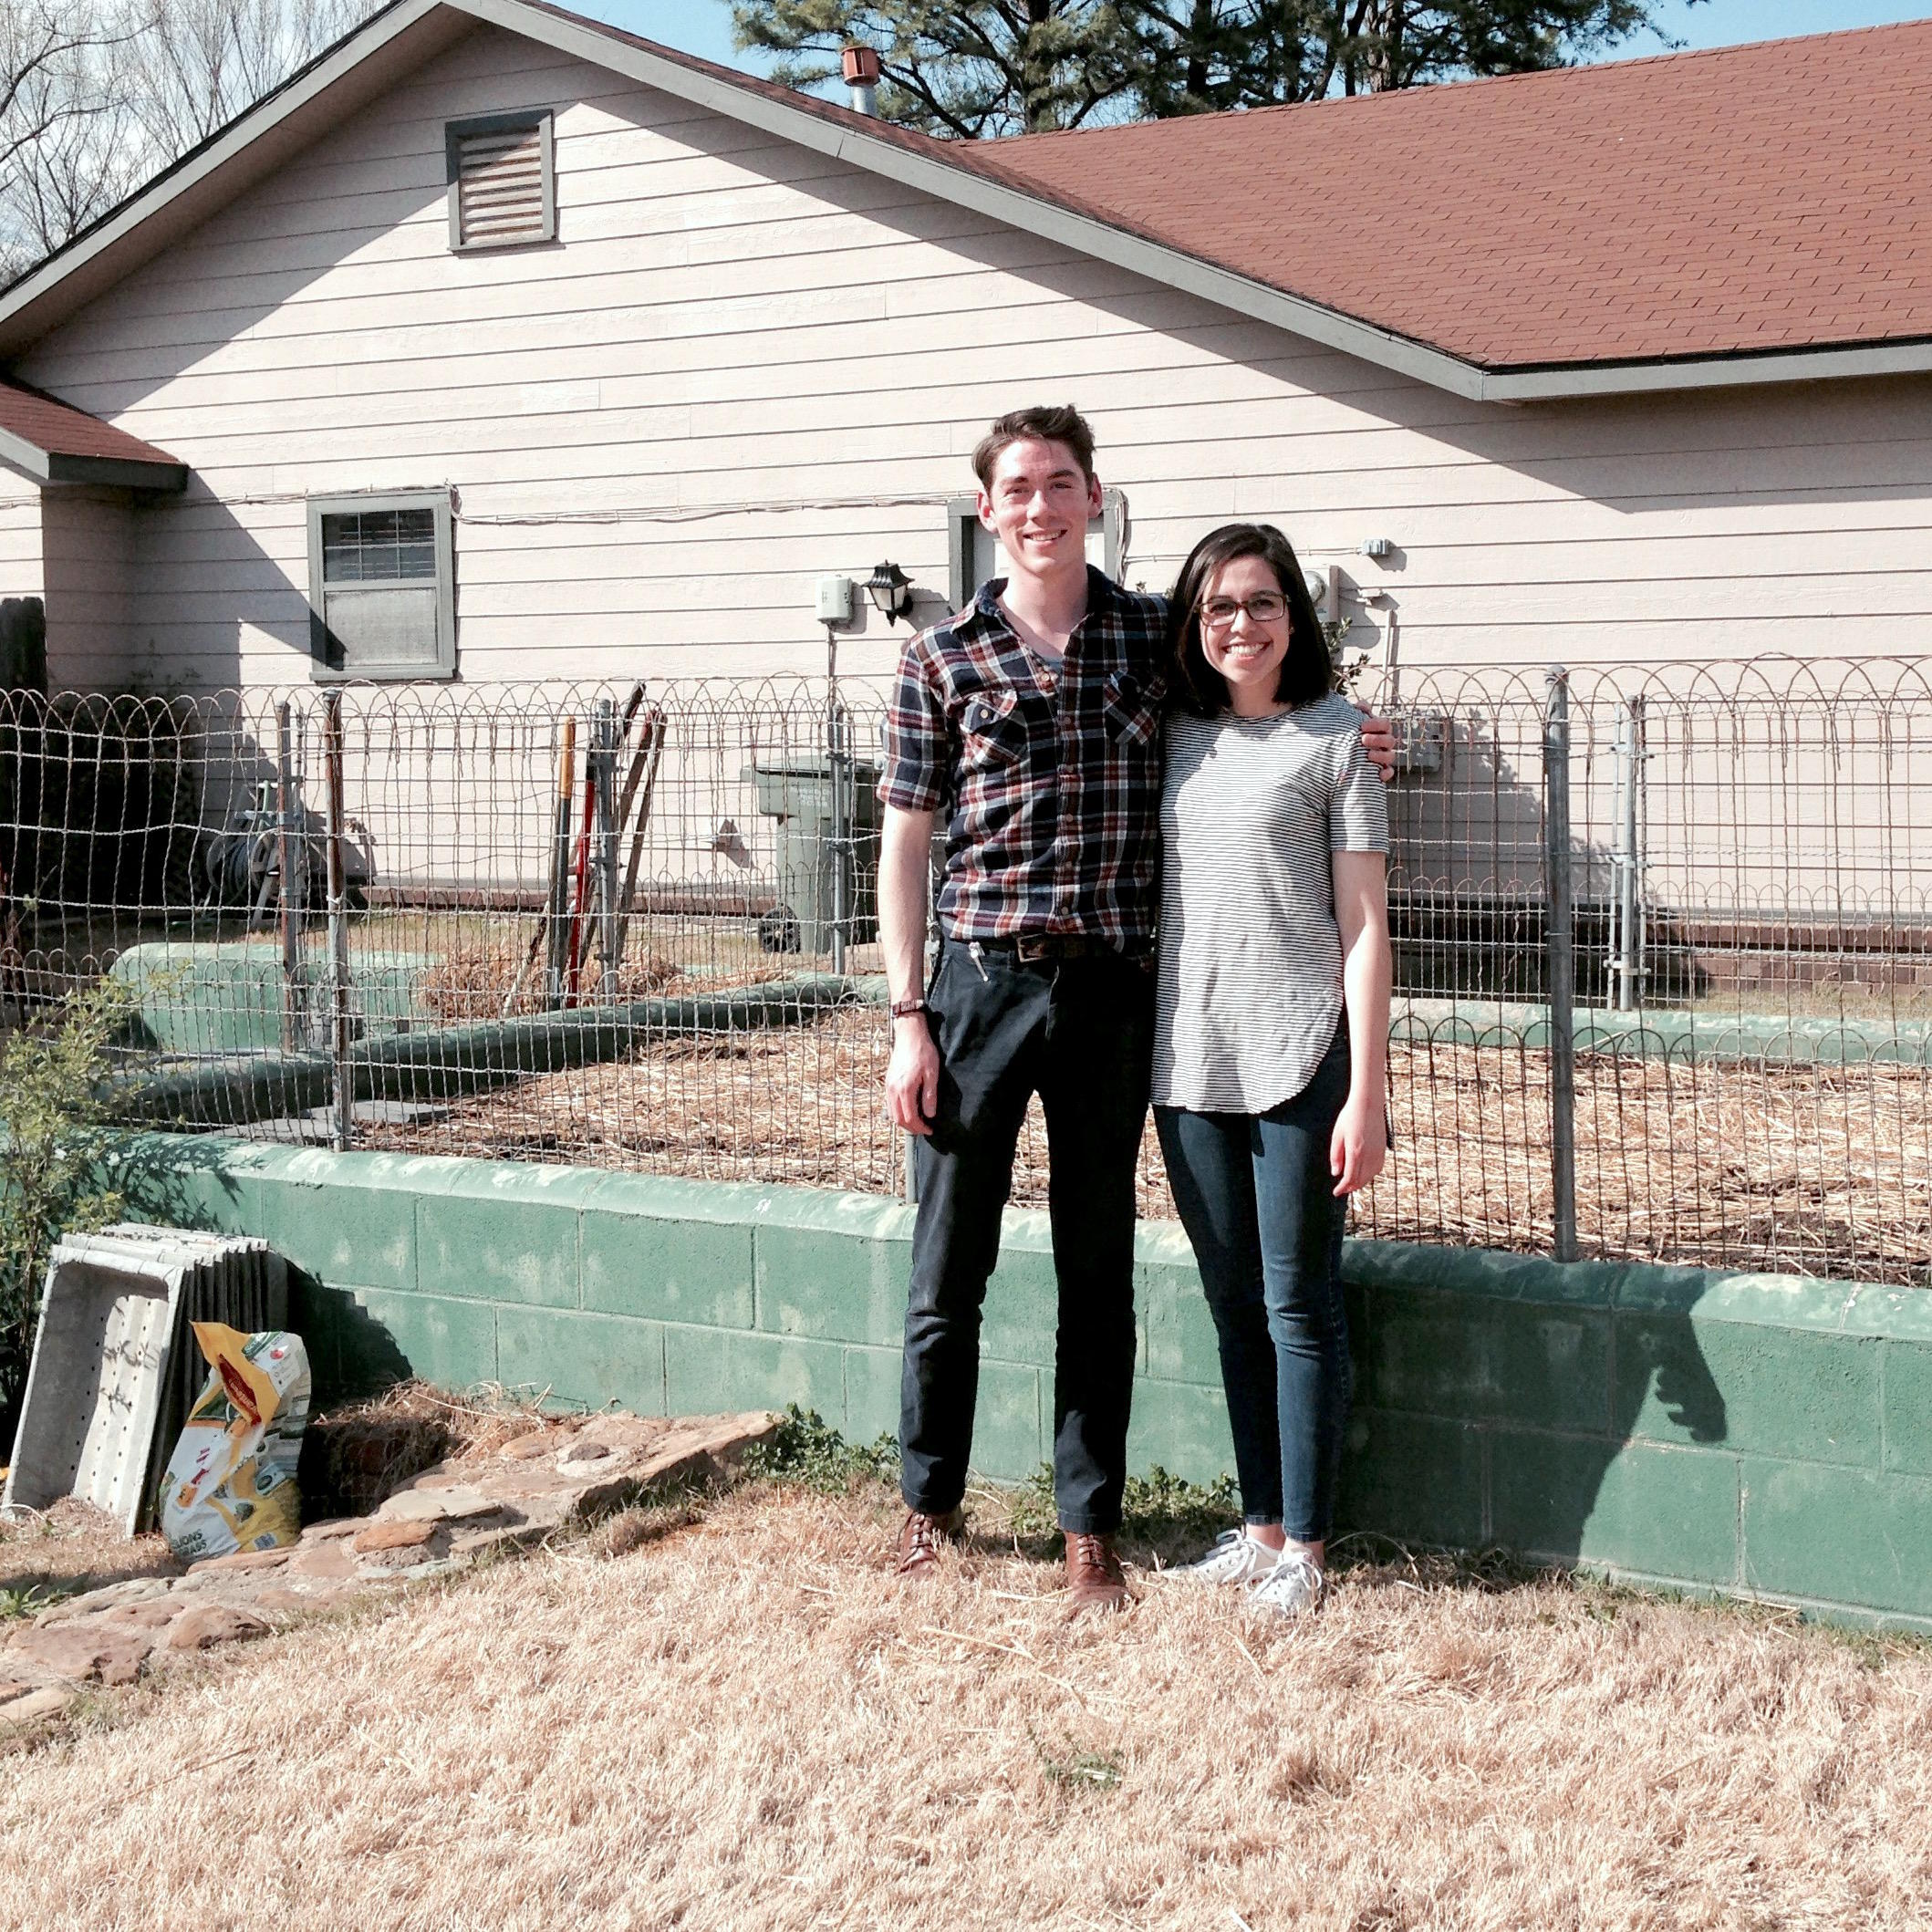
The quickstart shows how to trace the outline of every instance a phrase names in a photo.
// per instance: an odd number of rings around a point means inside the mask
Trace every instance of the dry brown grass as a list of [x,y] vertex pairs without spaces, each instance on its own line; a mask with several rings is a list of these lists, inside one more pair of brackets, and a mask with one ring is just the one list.
[[[1923,1067],[1731,1066],[1584,1054],[1577,1063],[1578,1216],[1585,1254],[1797,1271],[1920,1284],[1932,1252],[1932,1074]],[[898,1192],[903,1155],[879,1100],[890,1035],[874,1011],[845,1009],[807,1026],[741,1034],[725,1042],[668,1041],[627,1063],[580,1067],[458,1103],[433,1124],[373,1128],[366,1145],[489,1157],[580,1161],[715,1179],[778,1181]],[[1547,1062],[1538,1054],[1449,1044],[1397,1046],[1391,1058],[1396,1151],[1387,1173],[1357,1207],[1356,1231],[1390,1239],[1441,1241],[1547,1252],[1552,1233]],[[1013,1199],[1022,1206],[1045,1203],[1046,1139],[1036,1105],[1023,1131]],[[1174,1212],[1151,1127],[1141,1150],[1141,1212],[1160,1219]]]
[[158,1532],[129,1540],[109,1513],[75,1497],[58,1499],[44,1511],[21,1508],[0,1521],[0,1613],[29,1614],[46,1602],[132,1577],[179,1575],[182,1569]]
[[1355,1569],[1312,1625],[1257,1626],[1229,1601],[1151,1587],[1124,1620],[1063,1624],[1054,1567],[992,1541],[909,1597],[893,1589],[885,1557],[892,1514],[879,1491],[835,1500],[751,1490],[613,1561],[586,1542],[223,1656],[196,1674],[105,1701],[77,1736],[0,1765],[0,1920],[10,1926],[217,1929],[278,1923],[383,1927],[1844,1927],[1922,1926],[1932,1901],[1932,1657],[1917,1646],[1843,1641],[1764,1615],[1701,1610],[1540,1580],[1493,1588],[1401,1567]]

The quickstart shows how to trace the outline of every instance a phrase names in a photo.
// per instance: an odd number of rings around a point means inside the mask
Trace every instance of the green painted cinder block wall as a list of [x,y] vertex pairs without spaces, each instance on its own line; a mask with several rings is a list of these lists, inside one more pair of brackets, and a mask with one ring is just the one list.
[[[1932,1298],[1920,1292],[1787,1277],[1605,1263],[1565,1264],[1478,1251],[1352,1242],[1345,1256],[1357,1385],[1341,1505],[1345,1524],[1418,1543],[1508,1549],[1660,1584],[1771,1597],[1932,1630]],[[798,1402],[862,1441],[894,1428],[912,1210],[891,1200],[800,1189],[704,1183],[556,1167],[265,1147],[213,1137],[141,1135],[122,1141],[114,1166],[131,1209],[160,1220],[265,1235],[297,1271],[294,1304],[323,1391],[351,1392],[409,1373],[451,1387],[496,1380],[573,1405],[684,1414]],[[1171,1223],[1139,1230],[1136,1289],[1139,1336],[1130,1459],[1203,1480],[1232,1467],[1213,1329],[1185,1240]],[[994,1478],[1023,1477],[1050,1457],[1055,1301],[1046,1217],[1009,1211],[984,1325],[975,1463]]]

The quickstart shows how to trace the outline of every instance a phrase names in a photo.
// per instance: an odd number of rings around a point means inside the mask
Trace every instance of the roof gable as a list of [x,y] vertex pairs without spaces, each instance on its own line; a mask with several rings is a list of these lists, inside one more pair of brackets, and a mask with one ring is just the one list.
[[15,355],[481,21],[522,35],[714,111],[1322,343],[1472,399],[1513,400],[1932,369],[1932,154],[1910,107],[1932,89],[1932,22],[1357,99],[983,143],[942,142],[649,43],[536,0],[397,0],[0,296],[0,356]]

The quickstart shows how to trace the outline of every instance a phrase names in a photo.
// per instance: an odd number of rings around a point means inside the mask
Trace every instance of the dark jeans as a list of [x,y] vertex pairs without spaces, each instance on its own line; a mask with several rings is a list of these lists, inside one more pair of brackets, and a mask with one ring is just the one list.
[[1156,1108],[1156,1120],[1175,1201],[1195,1253],[1216,1330],[1244,1513],[1249,1522],[1278,1522],[1296,1541],[1325,1541],[1331,1526],[1335,1479],[1350,1400],[1351,1372],[1340,1262],[1347,1202],[1335,1199],[1328,1158],[1332,1131],[1349,1091],[1350,1060],[1345,1023],[1309,1084],[1297,1096],[1261,1117]]
[[919,1201],[903,1357],[900,1438],[905,1502],[912,1509],[942,1515],[961,1502],[966,1484],[977,1389],[982,1300],[998,1252],[1001,1211],[1009,1197],[1016,1141],[1031,1094],[1040,1093],[1050,1146],[1049,1200],[1058,1295],[1053,1465],[1059,1522],[1065,1530],[1106,1533],[1119,1526],[1136,1338],[1132,1291],[1137,1156],[1147,1114],[1155,984],[1151,966],[1115,956],[1026,964],[989,947],[977,966],[963,946],[947,943],[929,998],[942,1071],[932,1135],[915,1141]]

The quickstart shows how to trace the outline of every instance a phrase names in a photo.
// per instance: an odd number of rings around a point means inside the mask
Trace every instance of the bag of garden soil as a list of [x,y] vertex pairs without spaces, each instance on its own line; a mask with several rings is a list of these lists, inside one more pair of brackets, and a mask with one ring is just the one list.
[[186,1563],[243,1549],[265,1550],[294,1542],[300,1533],[300,1511],[296,1469],[310,1397],[310,1371],[301,1337],[283,1331],[245,1335],[218,1323],[195,1323],[192,1330],[213,1371],[171,1457],[162,1491],[161,1529],[173,1553]]

